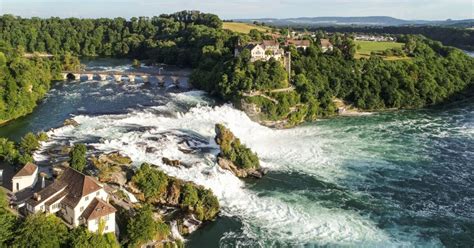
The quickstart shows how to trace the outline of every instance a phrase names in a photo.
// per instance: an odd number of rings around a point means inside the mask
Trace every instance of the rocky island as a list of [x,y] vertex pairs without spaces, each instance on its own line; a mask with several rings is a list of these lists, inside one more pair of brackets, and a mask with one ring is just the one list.
[[221,152],[219,154],[217,160],[220,167],[230,171],[238,177],[243,178],[251,177],[258,178],[262,178],[266,172],[266,170],[260,167],[260,163],[257,154],[253,152],[243,144],[240,141],[228,128],[221,124],[216,124],[215,127],[216,134],[215,141],[220,147]]

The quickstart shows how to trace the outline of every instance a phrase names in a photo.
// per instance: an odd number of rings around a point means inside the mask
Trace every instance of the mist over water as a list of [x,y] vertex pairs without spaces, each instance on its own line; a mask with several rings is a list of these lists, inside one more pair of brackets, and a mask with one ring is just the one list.
[[[33,115],[1,128],[0,132],[8,132],[14,138],[22,134],[26,129],[35,131],[54,128],[48,132],[52,138],[34,158],[48,161],[47,149],[56,145],[83,142],[103,152],[120,151],[131,157],[137,167],[143,162],[153,163],[170,175],[202,185],[213,190],[222,206],[221,218],[189,236],[187,245],[192,247],[321,246],[412,247],[472,246],[474,242],[474,194],[473,190],[474,126],[474,106],[471,102],[441,110],[405,111],[375,114],[361,117],[328,119],[286,130],[273,130],[254,123],[245,114],[229,105],[218,105],[204,93],[199,91],[180,92],[172,89],[161,89],[155,86],[121,84],[91,81],[57,86]],[[225,124],[247,145],[257,152],[264,166],[271,172],[260,180],[241,180],[216,165],[217,146],[214,141],[214,126],[217,122]],[[174,168],[161,163],[162,157],[181,160],[191,168]],[[63,120],[71,115],[79,123],[79,127],[60,127]]]

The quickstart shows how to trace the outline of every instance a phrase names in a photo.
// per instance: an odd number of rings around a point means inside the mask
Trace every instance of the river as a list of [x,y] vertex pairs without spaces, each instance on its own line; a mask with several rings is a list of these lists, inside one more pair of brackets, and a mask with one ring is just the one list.
[[[444,108],[380,113],[367,116],[326,119],[287,130],[269,129],[251,121],[245,114],[229,105],[218,104],[201,91],[182,92],[172,88],[163,88],[153,85],[85,81],[68,83],[57,83],[34,113],[0,128],[0,134],[17,140],[28,131],[47,131],[51,138],[44,148],[64,143],[85,142],[104,152],[119,150],[131,157],[136,165],[145,162],[157,164],[165,173],[209,187],[218,197],[222,210],[219,218],[188,237],[187,247],[238,247],[299,246],[430,247],[455,246],[468,247],[474,245],[474,101],[466,101],[462,104],[452,104]],[[247,145],[257,152],[264,166],[270,173],[260,180],[240,180],[215,164],[215,157],[218,152],[214,139],[214,123],[224,123]],[[183,161],[194,166],[188,169],[166,166],[161,163],[162,156]],[[60,127],[65,118],[73,117],[81,125],[77,127]],[[39,161],[48,162],[48,156],[42,151],[34,156]],[[104,64],[105,67],[128,69],[129,65]],[[183,148],[194,152],[182,152]]]

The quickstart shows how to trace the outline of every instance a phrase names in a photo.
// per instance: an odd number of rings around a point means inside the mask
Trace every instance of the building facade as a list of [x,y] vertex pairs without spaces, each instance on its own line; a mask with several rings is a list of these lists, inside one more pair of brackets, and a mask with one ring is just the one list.
[[99,231],[99,223],[103,223],[103,233],[115,232],[115,215],[116,209],[108,203],[109,196],[102,186],[93,178],[68,167],[58,179],[51,184],[37,192],[31,198],[26,201],[26,209],[28,213],[37,213],[41,212],[53,214],[56,214],[72,227],[76,227],[80,225],[85,225],[89,231],[94,232]]
[[34,164],[32,163],[28,163],[20,169],[12,178],[12,192],[15,193],[23,190],[27,188],[33,188],[36,183],[37,183],[38,175],[38,167]]

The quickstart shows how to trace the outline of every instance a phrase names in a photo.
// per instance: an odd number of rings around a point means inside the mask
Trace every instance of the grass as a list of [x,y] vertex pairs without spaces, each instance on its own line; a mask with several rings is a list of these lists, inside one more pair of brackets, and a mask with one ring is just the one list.
[[[364,41],[355,41],[356,47],[361,47],[357,49],[357,51],[355,57],[357,59],[370,57],[371,53],[374,52],[382,52],[389,49],[396,48],[402,48],[404,44],[403,43],[395,42],[386,42]],[[410,59],[409,57],[391,56],[383,56],[384,60],[401,60]]]
[[267,27],[259,26],[253,24],[234,22],[224,22],[223,24],[223,28],[235,32],[247,34],[253,29],[257,29],[258,31],[265,32],[269,31],[270,33],[271,29]]

